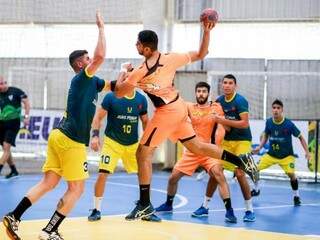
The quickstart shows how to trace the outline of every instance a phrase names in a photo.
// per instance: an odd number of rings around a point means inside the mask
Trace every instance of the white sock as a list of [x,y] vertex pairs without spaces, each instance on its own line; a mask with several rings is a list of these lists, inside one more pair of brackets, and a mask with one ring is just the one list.
[[293,192],[294,196],[300,197],[299,196],[299,190],[293,190]]
[[255,184],[254,182],[254,189],[257,191],[261,190],[260,189],[259,182],[258,180]]
[[209,202],[211,201],[211,197],[204,196],[206,197],[204,197],[203,208],[204,206],[207,210],[208,208]]
[[98,210],[99,211],[101,211],[101,205],[103,198],[104,197],[94,197],[94,208]]
[[245,205],[246,211],[250,211],[253,212],[252,199],[248,199],[250,200],[245,200]]

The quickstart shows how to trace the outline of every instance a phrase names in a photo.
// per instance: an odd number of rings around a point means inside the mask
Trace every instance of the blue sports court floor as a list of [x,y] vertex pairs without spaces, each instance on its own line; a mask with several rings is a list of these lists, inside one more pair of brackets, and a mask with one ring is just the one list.
[[[299,183],[300,193],[302,201],[302,206],[294,207],[292,201],[292,192],[288,181],[261,181],[261,195],[253,200],[257,220],[253,223],[244,223],[242,219],[244,212],[244,203],[239,186],[234,180],[229,180],[233,207],[238,220],[238,224],[228,224],[224,222],[225,211],[220,197],[216,193],[211,203],[209,217],[201,219],[192,218],[190,214],[201,205],[206,187],[206,181],[198,181],[193,177],[184,177],[179,184],[178,194],[175,199],[175,209],[173,213],[158,214],[164,220],[170,220],[159,223],[150,223],[158,229],[177,222],[186,223],[193,223],[181,228],[186,231],[194,226],[209,227],[213,232],[217,229],[223,229],[223,231],[236,230],[257,230],[272,233],[263,237],[254,237],[255,232],[250,232],[253,239],[281,239],[274,234],[279,233],[292,234],[292,236],[301,235],[302,239],[320,239],[319,217],[320,213],[320,185]],[[118,230],[126,232],[126,226],[122,216],[129,212],[134,206],[134,202],[138,197],[138,187],[136,175],[128,175],[124,173],[117,173],[109,178],[102,207],[102,214],[108,216],[115,216],[120,225]],[[13,209],[28,189],[41,179],[41,175],[26,175],[8,181],[0,177],[0,216]],[[64,192],[66,184],[62,181],[54,191],[48,194],[25,213],[23,220],[37,220],[50,218],[54,210],[58,200]],[[93,191],[96,175],[92,175],[86,184],[86,191],[72,212],[70,216],[75,218],[83,226],[95,226],[85,220],[93,206]],[[166,200],[166,187],[169,173],[154,173],[152,187],[152,201],[155,208]],[[185,237],[179,237],[165,232],[162,239],[189,239]],[[215,235],[207,234],[201,239],[223,239]],[[7,239],[1,236],[4,235],[2,224],[0,230],[0,240]],[[110,239],[106,238],[90,237],[90,239]],[[129,228],[135,228],[135,225],[130,225]],[[216,228],[210,228],[213,226],[223,226]],[[108,222],[109,217],[103,218]],[[33,224],[38,221],[29,221]],[[229,239],[238,239],[236,236]],[[143,224],[143,229],[148,226]],[[24,233],[29,232],[26,228]],[[152,239],[147,237],[142,239]]]

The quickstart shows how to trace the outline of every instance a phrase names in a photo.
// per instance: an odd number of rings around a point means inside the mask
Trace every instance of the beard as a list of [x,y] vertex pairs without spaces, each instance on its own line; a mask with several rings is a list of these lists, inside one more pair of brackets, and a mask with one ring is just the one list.
[[208,99],[208,95],[206,98],[202,97],[197,97],[196,100],[198,104],[202,105],[206,103]]

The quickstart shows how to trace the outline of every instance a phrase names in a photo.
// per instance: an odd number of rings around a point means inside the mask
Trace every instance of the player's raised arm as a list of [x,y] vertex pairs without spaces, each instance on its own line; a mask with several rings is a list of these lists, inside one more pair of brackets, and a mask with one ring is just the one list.
[[194,51],[189,53],[190,54],[191,62],[197,61],[202,59],[208,54],[208,50],[210,41],[210,31],[212,30],[215,25],[215,23],[209,22],[202,22],[203,32],[202,38],[199,49],[198,51]]
[[218,14],[214,9],[208,8],[203,11],[200,17],[200,21],[202,25],[203,31],[202,37],[199,49],[198,51],[190,52],[191,62],[192,62],[203,59],[208,53],[208,49],[210,41],[210,32],[215,26],[218,21]]
[[86,72],[88,76],[93,76],[97,70],[104,61],[105,56],[106,52],[106,45],[104,27],[104,21],[99,11],[97,11],[96,16],[96,23],[99,30],[98,41],[95,49],[93,58],[91,62],[89,64],[86,69]]

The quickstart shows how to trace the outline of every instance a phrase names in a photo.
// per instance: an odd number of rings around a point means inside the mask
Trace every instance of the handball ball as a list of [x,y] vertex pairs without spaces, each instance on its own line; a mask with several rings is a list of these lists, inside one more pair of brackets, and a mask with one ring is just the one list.
[[217,23],[218,21],[218,14],[215,10],[211,8],[208,8],[203,10],[200,16],[200,21],[203,22]]

